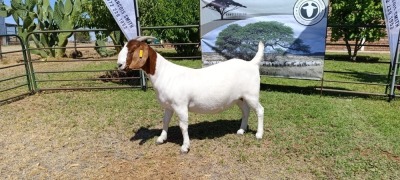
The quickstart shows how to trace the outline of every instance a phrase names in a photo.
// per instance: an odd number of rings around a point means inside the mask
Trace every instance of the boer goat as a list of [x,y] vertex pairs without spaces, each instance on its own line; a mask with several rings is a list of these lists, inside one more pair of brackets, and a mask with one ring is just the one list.
[[264,55],[264,45],[261,41],[258,46],[258,51],[254,58],[250,61],[246,61],[239,59],[232,59],[206,68],[198,69],[193,69],[177,65],[172,63],[153,50],[149,45],[140,41],[150,37],[139,37],[138,39],[130,40],[121,51],[118,57],[118,66],[120,70],[137,69],[141,69],[145,71],[151,81],[159,102],[164,109],[163,128],[161,135],[157,139],[157,143],[164,143],[167,138],[167,134],[169,123],[174,111],[180,119],[179,124],[183,137],[183,144],[181,147],[181,153],[187,153],[190,146],[190,142],[188,132],[188,112],[203,113],[217,113],[225,110],[235,104],[238,105],[242,112],[242,119],[240,128],[236,134],[243,134],[247,128],[250,108],[254,109],[258,118],[258,126],[256,134],[256,139],[261,139],[263,135],[263,123],[264,109],[259,100],[260,82],[259,65]]

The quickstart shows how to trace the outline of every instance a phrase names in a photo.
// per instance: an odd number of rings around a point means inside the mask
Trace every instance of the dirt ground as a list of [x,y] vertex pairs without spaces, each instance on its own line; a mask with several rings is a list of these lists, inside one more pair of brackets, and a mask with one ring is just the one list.
[[[0,179],[7,179],[285,179],[312,179],[316,177],[307,169],[311,162],[305,162],[298,158],[285,157],[283,162],[281,157],[275,157],[275,153],[270,150],[270,141],[266,138],[260,141],[256,140],[252,131],[242,136],[234,134],[241,123],[236,120],[218,120],[214,122],[192,122],[190,127],[191,131],[191,151],[187,154],[181,154],[179,150],[182,140],[179,127],[175,123],[171,123],[167,144],[156,145],[155,140],[161,131],[161,123],[158,118],[144,116],[139,125],[126,126],[117,118],[124,116],[110,108],[103,113],[116,113],[109,119],[103,119],[102,114],[90,108],[91,103],[90,99],[99,98],[110,102],[119,93],[111,94],[100,91],[93,92],[61,92],[35,95],[0,107],[0,167]],[[68,101],[81,101],[88,103],[77,107],[65,107]],[[100,126],[95,123],[102,122],[115,121],[110,125],[106,123]],[[162,110],[158,111],[153,114],[162,115]],[[147,124],[146,119],[157,122]],[[62,101],[57,99],[67,97]]]

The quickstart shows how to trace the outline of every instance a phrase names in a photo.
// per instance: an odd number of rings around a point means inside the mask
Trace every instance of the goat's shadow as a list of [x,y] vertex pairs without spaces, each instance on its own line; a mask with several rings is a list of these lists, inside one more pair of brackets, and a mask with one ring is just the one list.
[[[189,124],[189,135],[190,139],[200,139],[198,140],[207,139],[212,139],[216,138],[221,137],[227,134],[236,134],[237,130],[240,128],[241,120],[217,120],[212,122],[206,121],[194,124]],[[141,145],[145,143],[149,140],[161,134],[162,129],[151,129],[143,127],[140,127],[136,132],[130,139],[130,141],[135,141],[140,140],[139,144]],[[183,140],[181,131],[179,126],[169,126],[168,133],[167,142],[173,142],[171,143],[181,144]],[[255,133],[255,131],[248,128],[247,133]]]

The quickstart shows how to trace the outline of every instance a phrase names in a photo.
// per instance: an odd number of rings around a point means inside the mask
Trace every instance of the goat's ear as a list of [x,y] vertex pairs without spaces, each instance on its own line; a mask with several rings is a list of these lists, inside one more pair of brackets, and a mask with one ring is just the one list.
[[129,67],[129,69],[138,69],[142,67],[143,67],[147,60],[149,55],[149,46],[147,44],[143,43],[133,52],[132,57],[132,62]]

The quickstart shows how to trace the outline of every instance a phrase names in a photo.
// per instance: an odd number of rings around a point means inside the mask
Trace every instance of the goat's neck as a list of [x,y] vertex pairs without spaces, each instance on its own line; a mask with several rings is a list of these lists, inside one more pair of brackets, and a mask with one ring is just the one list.
[[157,58],[156,63],[155,72],[153,75],[149,75],[149,79],[150,79],[154,88],[158,89],[162,82],[162,81],[166,81],[166,79],[172,78],[172,77],[175,72],[176,71],[182,68],[181,66],[174,64],[171,62],[167,60],[159,54],[157,52]]

